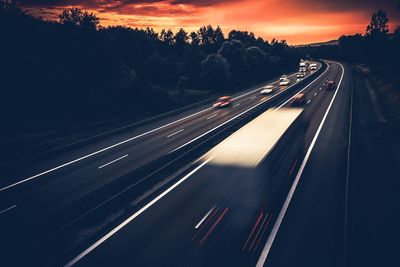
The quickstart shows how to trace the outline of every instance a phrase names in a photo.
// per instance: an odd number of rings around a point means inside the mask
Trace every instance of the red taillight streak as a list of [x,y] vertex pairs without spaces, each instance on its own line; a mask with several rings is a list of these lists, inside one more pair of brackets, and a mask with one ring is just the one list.
[[219,209],[218,206],[209,217],[202,225],[200,228],[193,237],[192,236],[191,242],[195,239],[202,230],[209,222],[212,219]]
[[260,233],[264,225],[264,224],[268,217],[268,212],[264,218],[263,222],[262,222],[258,231],[253,240],[253,241],[250,246],[248,250],[251,251],[251,249],[253,246],[258,237],[258,236]]
[[204,243],[204,242],[208,237],[214,229],[222,219],[228,210],[228,208],[226,208],[217,220],[212,226],[204,237],[201,239],[200,244]]
[[263,231],[262,232],[260,237],[257,242],[255,247],[254,248],[253,252],[255,252],[265,232],[268,227],[270,221],[272,217],[272,215],[270,215],[268,220]]
[[289,175],[291,175],[297,163],[298,159],[296,159],[289,173]]
[[244,250],[248,243],[256,228],[259,222],[263,216],[264,214],[262,211],[258,218],[250,233],[250,234],[247,239],[245,243],[242,248],[242,250]]

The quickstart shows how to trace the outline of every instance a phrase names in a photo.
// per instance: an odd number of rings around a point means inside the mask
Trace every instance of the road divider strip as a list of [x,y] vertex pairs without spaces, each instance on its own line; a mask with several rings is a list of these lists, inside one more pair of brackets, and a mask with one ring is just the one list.
[[184,129],[181,129],[177,131],[168,135],[167,138],[169,138],[184,131]]
[[124,158],[128,157],[128,154],[125,155],[109,162],[105,164],[98,167],[98,169],[101,169],[107,166],[120,160]]
[[207,218],[210,214],[215,208],[215,206],[211,208],[208,212],[199,222],[195,227],[195,229],[198,229]]
[[8,211],[17,207],[17,205],[12,205],[14,206],[11,206],[7,208],[4,210],[0,211],[0,215]]
[[217,116],[218,116],[218,112],[217,114],[215,114],[206,118],[206,120],[208,120]]

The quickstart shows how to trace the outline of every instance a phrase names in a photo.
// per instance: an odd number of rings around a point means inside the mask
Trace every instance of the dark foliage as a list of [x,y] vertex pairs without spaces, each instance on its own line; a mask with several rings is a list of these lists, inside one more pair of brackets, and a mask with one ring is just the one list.
[[204,26],[196,32],[187,33],[183,28],[176,33],[166,29],[157,34],[153,29],[135,29],[119,26],[105,28],[100,26],[100,21],[94,14],[78,9],[66,9],[59,16],[59,21],[50,21],[30,16],[18,7],[13,0],[0,0],[0,47],[2,56],[0,61],[1,81],[1,109],[3,128],[11,131],[25,129],[48,127],[52,129],[56,127],[62,128],[77,122],[82,123],[103,119],[114,118],[123,115],[137,117],[161,112],[179,105],[169,92],[178,90],[182,96],[190,89],[206,91],[210,93],[233,91],[250,84],[267,79],[296,67],[299,57],[285,42],[273,41],[271,44],[261,38],[256,38],[253,33],[232,31],[226,40],[220,27]]
[[324,45],[316,47],[304,47],[299,49],[299,52],[310,55],[316,58],[327,58],[338,59],[353,63],[364,63],[380,67],[384,67],[393,71],[396,73],[400,73],[400,33],[399,26],[393,33],[389,33],[388,26],[389,19],[384,11],[380,10],[372,15],[371,21],[366,30],[365,35],[358,34],[339,37],[339,45]]

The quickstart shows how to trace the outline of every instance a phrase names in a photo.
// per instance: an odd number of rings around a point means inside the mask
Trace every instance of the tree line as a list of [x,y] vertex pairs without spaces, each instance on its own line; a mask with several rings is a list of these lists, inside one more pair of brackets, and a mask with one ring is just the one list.
[[101,27],[99,18],[95,14],[76,8],[69,8],[62,11],[57,20],[48,20],[30,15],[16,5],[15,0],[0,0],[0,29],[2,57],[0,61],[1,81],[1,107],[2,121],[12,129],[20,127],[37,127],[50,124],[63,126],[76,120],[90,120],[94,118],[110,118],[122,115],[140,116],[157,113],[196,100],[201,96],[226,93],[231,93],[243,87],[263,81],[296,68],[300,57],[299,53],[284,41],[273,40],[269,42],[251,32],[232,30],[226,37],[220,27],[204,26],[193,32],[164,30],[157,32],[150,28],[142,29],[119,26]]
[[[339,39],[338,45],[324,45],[316,47],[304,47],[300,49],[302,53],[307,53],[314,57],[323,58],[328,58],[337,59],[352,63],[364,63],[379,67],[383,67],[393,71],[395,73],[400,73],[400,25],[393,32],[389,32],[389,19],[387,13],[383,10],[379,10],[373,14],[364,34],[359,33],[354,35],[341,36]],[[399,13],[400,11],[400,2],[399,4]]]

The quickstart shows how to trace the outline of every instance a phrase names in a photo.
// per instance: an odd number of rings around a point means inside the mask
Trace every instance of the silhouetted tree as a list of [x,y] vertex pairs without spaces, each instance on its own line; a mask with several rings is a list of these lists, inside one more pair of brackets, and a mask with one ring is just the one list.
[[[54,128],[67,129],[77,122],[81,124],[95,120],[113,119],[118,115],[140,116],[152,114],[181,105],[192,98],[184,96],[188,93],[186,89],[204,89],[210,93],[238,90],[247,83],[270,78],[280,70],[293,69],[291,53],[292,49],[284,43],[282,51],[260,38],[256,38],[253,33],[233,31],[227,43],[220,27],[205,26],[189,34],[182,28],[175,34],[170,30],[162,30],[159,34],[151,28],[142,29],[119,26],[99,27],[99,20],[95,14],[79,9],[69,8],[61,12],[57,21],[45,20],[32,16],[20,9],[14,0],[0,0],[0,51],[3,52],[0,59],[1,87],[0,108],[1,120],[7,130],[26,128]],[[183,95],[177,99],[173,99],[173,94],[168,94],[171,89],[179,89]],[[280,52],[279,56],[274,54],[273,50]],[[240,42],[235,38],[243,40],[247,45]],[[142,101],[149,98],[153,101]]]
[[182,52],[185,46],[186,45],[189,38],[187,32],[183,29],[182,28],[175,34],[174,38],[175,44],[178,49],[178,51]]
[[371,21],[369,25],[367,26],[366,33],[367,36],[373,36],[386,35],[389,31],[388,24],[389,20],[385,11],[381,10],[378,10],[377,12],[372,15]]
[[145,33],[147,37],[151,40],[158,40],[159,36],[158,33],[155,32],[153,28],[146,27],[148,28],[145,29]]
[[251,46],[255,46],[256,44],[256,39],[254,33],[245,31],[240,31],[232,30],[228,35],[228,40],[230,41],[235,40],[239,40],[246,48]]
[[251,71],[250,73],[251,77],[252,77],[257,80],[261,80],[266,76],[268,75],[267,70],[268,72],[267,65],[267,56],[265,52],[261,49],[258,47],[254,46],[246,49],[247,51],[247,60],[249,67]]
[[0,0],[0,16],[19,16],[24,14],[24,13],[17,5],[15,0]]
[[87,30],[96,30],[98,25],[99,25],[99,20],[94,13],[90,13],[86,11],[84,11],[78,8],[67,8],[69,9],[65,9],[59,16],[59,19],[60,23],[70,27],[79,28]]
[[203,83],[204,87],[208,90],[219,91],[223,91],[227,87],[230,77],[229,66],[225,59],[222,56],[214,54],[209,54],[206,59],[201,62],[202,71],[200,77]]
[[224,36],[220,27],[219,26],[214,30],[212,26],[208,25],[209,26],[204,26],[199,29],[197,33],[200,38],[200,43],[203,47],[204,51],[208,54],[209,53],[213,53],[217,51],[224,41]]
[[170,30],[161,29],[163,30],[160,33],[160,40],[162,41],[167,45],[171,46],[174,42],[174,35],[172,31]]
[[196,46],[200,44],[200,40],[199,35],[195,32],[191,32],[190,35],[191,44],[193,45],[197,45]]
[[230,70],[233,76],[233,79],[237,81],[244,80],[243,78],[247,76],[249,67],[247,60],[247,52],[245,48],[241,42],[237,40],[228,41],[224,42],[222,46],[218,51],[218,55],[219,55],[226,59],[230,67]]

